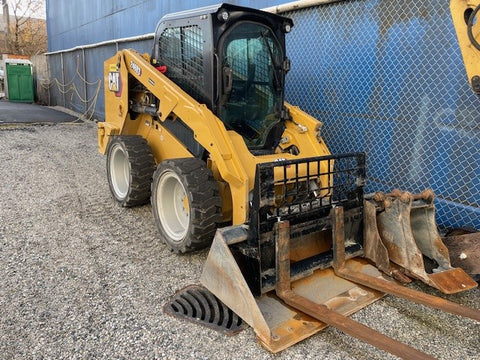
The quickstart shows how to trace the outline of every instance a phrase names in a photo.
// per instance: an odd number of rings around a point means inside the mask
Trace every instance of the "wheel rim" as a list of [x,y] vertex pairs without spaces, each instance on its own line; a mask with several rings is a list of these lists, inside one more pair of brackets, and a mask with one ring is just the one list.
[[186,235],[188,231],[190,218],[190,211],[188,197],[184,187],[178,175],[170,171],[167,171],[160,176],[157,187],[156,205],[161,225],[168,237],[176,242],[180,242]]
[[110,167],[110,172],[111,182],[114,191],[118,198],[122,199],[126,197],[129,188],[130,182],[130,171],[128,157],[123,148],[119,145],[115,145],[112,150],[111,154]]

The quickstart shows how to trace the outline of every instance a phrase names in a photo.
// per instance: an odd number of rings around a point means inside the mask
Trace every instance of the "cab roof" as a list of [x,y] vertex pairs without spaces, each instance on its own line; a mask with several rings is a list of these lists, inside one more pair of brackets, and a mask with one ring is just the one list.
[[259,15],[267,16],[281,23],[287,22],[290,26],[293,26],[293,22],[291,19],[275,14],[252,8],[244,7],[231,4],[227,3],[218,3],[220,4],[211,5],[189,10],[180,11],[164,15],[159,22],[160,23],[167,21],[177,20],[205,15],[209,15],[216,14],[219,10],[224,9],[230,12],[232,11],[250,13],[255,13]]

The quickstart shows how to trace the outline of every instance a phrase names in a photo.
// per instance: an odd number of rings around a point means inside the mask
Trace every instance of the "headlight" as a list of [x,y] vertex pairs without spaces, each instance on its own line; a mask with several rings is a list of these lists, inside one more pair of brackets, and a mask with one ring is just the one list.
[[230,15],[228,11],[224,9],[220,9],[218,13],[217,12],[217,17],[219,21],[223,22],[227,22],[229,19]]

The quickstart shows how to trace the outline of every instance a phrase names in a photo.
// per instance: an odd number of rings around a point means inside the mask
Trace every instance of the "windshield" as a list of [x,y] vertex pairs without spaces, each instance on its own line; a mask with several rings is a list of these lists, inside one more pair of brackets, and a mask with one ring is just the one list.
[[246,22],[238,25],[227,34],[223,44],[222,59],[223,95],[220,101],[220,117],[228,129],[238,132],[244,139],[249,148],[262,148],[271,129],[279,122],[282,105],[282,73],[280,65],[282,63],[283,55],[279,45],[270,29],[260,24]]

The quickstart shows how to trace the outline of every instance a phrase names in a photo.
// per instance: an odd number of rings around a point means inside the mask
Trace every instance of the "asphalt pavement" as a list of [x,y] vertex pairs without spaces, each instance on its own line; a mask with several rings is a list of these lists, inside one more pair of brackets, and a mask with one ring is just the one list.
[[0,101],[0,126],[5,125],[34,124],[48,124],[59,123],[78,122],[78,117],[67,114],[64,112],[56,110],[50,107],[42,106],[36,104],[26,103],[20,103],[10,102],[4,99]]
[[[0,359],[305,359],[380,360],[396,358],[331,328],[325,330],[276,355],[270,354],[259,345],[251,327],[232,337],[164,314],[161,307],[178,290],[198,281],[208,250],[182,256],[175,255],[159,239],[149,205],[126,209],[118,205],[110,195],[106,175],[105,157],[97,152],[96,125],[91,122],[65,124],[61,118],[56,126],[32,126],[0,127]],[[354,319],[440,359],[480,359],[480,325],[475,321],[444,313],[391,296],[386,297],[352,315]],[[421,283],[415,282],[409,286],[480,310],[480,293],[478,289],[451,296],[443,295]],[[40,109],[33,105],[26,121]],[[4,103],[0,102],[2,119]]]

